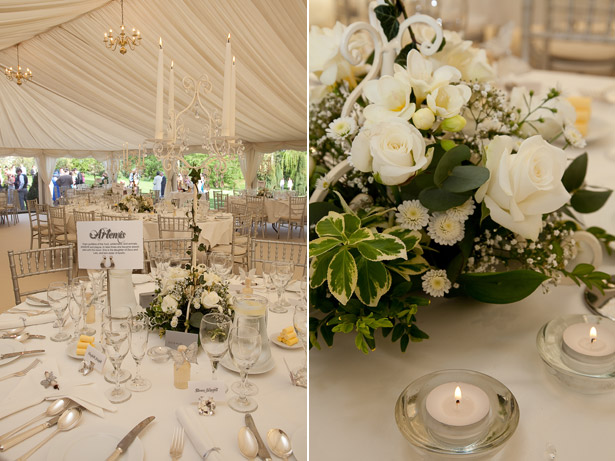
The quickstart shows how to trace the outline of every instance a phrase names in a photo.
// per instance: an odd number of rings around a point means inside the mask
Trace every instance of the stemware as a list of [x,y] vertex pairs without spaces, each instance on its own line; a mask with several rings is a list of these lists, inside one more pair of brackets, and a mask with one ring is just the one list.
[[113,366],[115,374],[115,386],[104,393],[111,403],[121,403],[131,398],[131,392],[120,384],[120,376],[119,369],[122,362],[128,353],[131,343],[131,335],[130,320],[126,318],[114,318],[106,317],[102,327],[103,333],[103,347],[107,356],[111,362]]
[[231,327],[232,321],[230,317],[224,314],[218,313],[210,313],[202,316],[200,327],[200,334],[201,344],[210,359],[212,368],[212,379],[216,381],[216,373],[219,362],[228,350],[228,335]]
[[[307,326],[308,324],[307,313],[307,307],[304,305],[296,305],[293,316],[293,323],[299,342],[307,355]],[[307,365],[306,354],[304,356],[303,366],[294,372],[295,379],[298,385],[307,385]]]
[[271,278],[277,292],[277,302],[269,308],[271,312],[278,313],[287,313],[289,304],[285,297],[285,290],[294,273],[294,265],[292,262],[280,261],[275,263],[271,274]]
[[268,295],[269,293],[273,294],[276,289],[275,285],[274,285],[272,280],[272,276],[274,269],[274,264],[270,262],[262,262],[262,275]]
[[73,323],[73,332],[70,339],[74,342],[78,341],[79,337],[79,331],[81,316],[81,308],[79,300],[81,296],[79,294],[75,296],[73,293],[81,290],[80,284],[74,280],[69,287],[69,294],[67,306],[69,315]]
[[241,381],[239,386],[231,386],[232,390],[239,395],[228,400],[229,407],[237,412],[246,413],[255,411],[258,407],[257,403],[253,398],[246,396],[245,387],[249,370],[256,362],[261,352],[261,336],[259,331],[254,328],[246,326],[238,325],[229,331],[229,352],[232,359],[240,372]]
[[73,278],[72,287],[72,297],[79,307],[80,316],[83,321],[83,327],[79,330],[80,334],[91,336],[95,334],[95,329],[88,327],[86,320],[87,312],[90,304],[88,301],[88,297],[91,301],[93,297],[91,289],[92,287],[89,278],[81,276]]
[[140,368],[141,362],[144,357],[147,350],[150,327],[150,323],[147,316],[141,314],[132,318],[130,325],[131,329],[130,352],[136,364],[136,368],[135,377],[126,384],[126,387],[132,391],[140,392],[145,391],[151,388],[151,381],[145,378],[140,375]]
[[[119,314],[114,312],[114,313],[111,317],[107,309],[102,309],[101,314],[102,314],[101,321],[101,344],[104,344],[104,334],[110,321],[123,322],[127,322],[130,327],[131,313],[130,308],[125,306],[120,306],[118,310]],[[128,370],[121,368],[121,362],[117,369],[114,367],[105,373],[103,378],[110,383],[115,383],[118,378],[120,383],[124,383],[130,379],[132,375]]]
[[210,257],[211,261],[211,265],[215,273],[225,280],[226,276],[230,274],[232,270],[233,266],[233,259],[232,255],[218,252],[213,252]]
[[69,293],[68,284],[65,282],[52,282],[48,285],[47,296],[48,300],[53,310],[57,317],[56,325],[58,329],[58,333],[50,338],[53,341],[59,342],[66,341],[72,337],[69,334],[63,331],[64,321],[63,317],[69,301]]

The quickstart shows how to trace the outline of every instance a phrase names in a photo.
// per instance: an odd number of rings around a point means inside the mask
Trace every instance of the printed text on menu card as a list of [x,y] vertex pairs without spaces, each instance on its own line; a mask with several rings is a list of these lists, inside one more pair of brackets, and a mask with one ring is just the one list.
[[139,220],[132,221],[89,221],[77,222],[77,235],[79,268],[84,269],[143,269],[143,222]]

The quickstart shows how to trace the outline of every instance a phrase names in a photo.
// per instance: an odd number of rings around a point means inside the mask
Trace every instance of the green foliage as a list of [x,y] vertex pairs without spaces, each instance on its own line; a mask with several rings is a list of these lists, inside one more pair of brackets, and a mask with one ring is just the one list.
[[599,210],[606,202],[610,196],[612,192],[611,190],[593,191],[582,189],[576,191],[572,196],[570,203],[574,210],[580,213],[592,213]]
[[34,176],[29,178],[29,188],[27,194],[27,200],[32,200],[38,198],[38,192],[39,188],[38,181],[38,174],[37,172]]
[[585,178],[587,170],[588,159],[587,152],[574,159],[566,169],[562,178],[562,182],[567,191],[571,193],[581,188]]
[[602,293],[605,287],[606,288],[610,278],[609,274],[595,270],[594,265],[583,263],[575,266],[572,272],[564,271],[564,274],[575,282],[579,287],[582,282],[588,289],[598,288]]
[[512,271],[497,273],[469,273],[461,274],[457,279],[466,294],[480,301],[487,303],[491,303],[504,304],[518,301],[530,295],[543,282],[550,277],[532,270],[514,270]]
[[308,183],[307,172],[307,152],[303,151],[286,150],[273,153],[271,162],[273,168],[266,185],[273,188],[278,187],[282,178],[286,182],[290,177],[293,181],[293,189],[302,194],[306,192]]
[[605,230],[597,226],[593,226],[585,230],[592,234],[599,240],[603,243],[606,250],[609,255],[613,255],[613,250],[609,243],[615,242],[615,235],[610,234]]

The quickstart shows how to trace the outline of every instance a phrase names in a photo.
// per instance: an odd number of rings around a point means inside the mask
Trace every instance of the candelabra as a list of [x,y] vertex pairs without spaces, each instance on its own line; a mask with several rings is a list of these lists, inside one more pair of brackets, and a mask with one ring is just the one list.
[[13,67],[5,68],[5,74],[8,80],[16,80],[17,85],[21,85],[25,81],[32,81],[32,73],[29,68],[26,68],[26,72],[22,73],[22,69],[20,65],[19,54],[19,44],[16,48],[17,50],[17,70],[13,70]]
[[126,45],[133,51],[141,42],[141,36],[139,31],[133,28],[131,37],[125,33],[123,6],[123,0],[121,0],[121,24],[119,36],[115,37],[113,35],[113,30],[109,28],[109,34],[105,33],[103,41],[105,42],[107,48],[111,49],[113,52],[120,45],[120,54],[124,55],[127,51]]

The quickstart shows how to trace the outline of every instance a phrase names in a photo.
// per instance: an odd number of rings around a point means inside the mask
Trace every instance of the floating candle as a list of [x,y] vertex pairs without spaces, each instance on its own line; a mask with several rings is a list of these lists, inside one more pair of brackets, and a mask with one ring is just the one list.
[[609,328],[598,324],[578,323],[569,326],[564,331],[562,335],[562,359],[567,366],[582,373],[595,374],[609,373],[615,370],[615,332],[613,328]]

